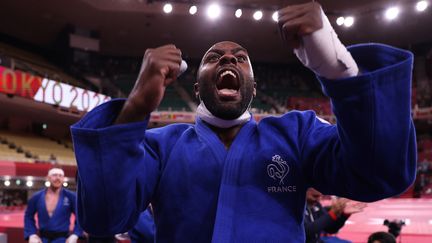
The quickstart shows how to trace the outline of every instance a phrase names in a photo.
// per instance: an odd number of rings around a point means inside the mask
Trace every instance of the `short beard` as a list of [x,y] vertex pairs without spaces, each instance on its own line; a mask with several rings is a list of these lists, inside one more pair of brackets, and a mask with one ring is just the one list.
[[237,118],[241,116],[249,107],[252,101],[253,97],[254,81],[249,79],[239,90],[242,98],[240,102],[236,103],[224,103],[219,101],[215,95],[214,88],[212,83],[203,81],[203,82],[198,81],[200,85],[200,97],[201,101],[205,104],[206,108],[215,116],[222,119],[227,120],[232,120]]

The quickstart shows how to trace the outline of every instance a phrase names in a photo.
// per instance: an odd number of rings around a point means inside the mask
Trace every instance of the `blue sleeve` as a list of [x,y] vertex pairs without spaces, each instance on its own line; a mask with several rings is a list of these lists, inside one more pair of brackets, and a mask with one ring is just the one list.
[[148,119],[146,121],[127,124],[112,125],[125,101],[117,98],[99,106],[86,115],[81,121],[71,127],[72,136],[77,160],[79,179],[77,187],[77,209],[79,223],[85,231],[96,236],[107,236],[127,231],[134,226],[140,214],[147,206],[155,189],[159,176],[159,164],[157,156],[144,142]]
[[359,66],[362,72],[359,76],[338,80],[331,80],[321,79],[324,93],[331,98],[332,108],[337,120],[337,127],[322,122],[314,116],[310,116],[307,132],[302,141],[302,161],[308,161],[304,171],[312,187],[327,195],[337,195],[361,201],[373,201],[400,194],[411,185],[415,178],[416,168],[416,147],[415,130],[411,116],[411,81],[413,57],[410,52],[383,45],[373,44],[356,45],[349,49]]
[[[332,224],[328,225],[324,230],[325,232],[330,234],[334,234],[338,233],[339,230],[344,226],[346,221],[347,221],[349,216],[341,215],[335,220],[333,220]],[[328,213],[327,214],[328,216]]]
[[128,233],[132,243],[145,242],[154,242],[155,232],[155,226],[153,217],[151,213],[150,214],[150,209],[147,209],[147,210],[141,213],[138,223],[134,226],[135,227],[128,232]]
[[311,239],[315,238],[314,237],[314,235],[319,234],[324,231],[325,231],[325,227],[326,228],[334,222],[332,218],[327,214],[322,214],[319,218],[312,222],[310,221],[304,221],[304,226],[305,230],[306,238]]
[[308,239],[315,239],[314,235],[319,235],[323,232],[334,234],[338,232],[340,228],[342,228],[348,218],[343,215],[340,216],[335,220],[330,216],[326,209],[319,204],[319,210],[314,217],[315,217],[315,221],[311,221],[305,218],[309,216],[305,216],[304,225],[306,237]]
[[32,196],[30,200],[28,201],[24,216],[24,236],[25,240],[28,240],[29,236],[33,234],[37,234],[38,229],[37,231],[36,225],[35,218],[34,218],[37,211],[37,203],[40,196],[40,195],[41,194],[37,193],[36,194]]
[[72,206],[72,212],[74,213],[75,217],[75,223],[74,228],[72,233],[80,237],[84,236],[83,235],[83,231],[78,222],[77,213],[77,201],[76,203],[77,198],[75,193],[71,191],[68,196],[71,198],[69,198],[72,203],[71,208]]

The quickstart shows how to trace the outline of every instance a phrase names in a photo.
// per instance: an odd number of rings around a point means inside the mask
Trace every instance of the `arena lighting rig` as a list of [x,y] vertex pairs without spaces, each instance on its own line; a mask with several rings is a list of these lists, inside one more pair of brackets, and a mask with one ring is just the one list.
[[[226,6],[221,5],[215,2],[206,5],[202,4],[190,4],[189,11],[188,9],[190,15],[199,15],[196,13],[203,12],[210,20],[215,20],[224,15],[231,15],[237,18],[243,17],[247,18],[249,17],[255,21],[259,21],[264,20],[277,22],[278,16],[276,9],[258,9],[254,10],[249,7],[241,7],[232,5]],[[387,8],[372,10],[376,12],[381,11],[384,18],[388,21],[392,21],[398,18],[401,13],[405,11],[415,11],[419,13],[425,12],[429,6],[429,0],[422,0],[415,2],[409,2],[397,5],[391,6]],[[343,26],[348,28],[354,26],[355,20],[355,16],[351,14],[326,13],[329,15],[333,15],[338,16],[335,22],[338,26]],[[166,14],[173,14],[176,10],[176,5],[187,4],[183,2],[165,2],[162,6],[162,11]],[[355,14],[359,17],[365,13],[360,12]],[[146,3],[151,4],[158,1],[152,1]],[[246,15],[246,11],[251,14]]]

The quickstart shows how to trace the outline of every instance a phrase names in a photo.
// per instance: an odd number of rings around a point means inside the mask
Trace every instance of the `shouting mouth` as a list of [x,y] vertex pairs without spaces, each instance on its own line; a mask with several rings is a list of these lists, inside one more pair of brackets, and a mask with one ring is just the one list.
[[240,95],[239,90],[240,88],[239,75],[237,71],[233,69],[223,69],[218,73],[217,77],[217,81],[216,85],[217,91],[218,96],[223,100],[234,100],[238,99]]

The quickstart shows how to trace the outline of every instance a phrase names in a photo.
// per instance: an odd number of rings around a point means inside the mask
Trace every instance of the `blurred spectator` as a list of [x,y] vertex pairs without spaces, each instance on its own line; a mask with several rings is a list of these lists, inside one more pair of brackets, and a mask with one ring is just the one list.
[[320,192],[312,188],[309,188],[306,194],[306,198],[307,204],[305,212],[304,224],[306,237],[306,243],[335,242],[350,242],[332,236],[333,239],[327,237],[325,242],[321,236],[324,233],[335,234],[341,229],[351,214],[362,212],[366,205],[365,203],[356,202],[343,198],[333,198],[332,203],[328,211],[324,209],[320,202],[322,195]]
[[[73,192],[62,188],[64,180],[64,171],[59,168],[53,168],[48,171],[47,178],[51,185],[46,189],[41,190],[35,193],[29,201],[24,218],[24,238],[31,243],[76,243],[78,238],[83,233],[76,220],[74,229],[72,234],[69,235],[70,218],[72,213],[76,215],[76,194]],[[37,213],[39,229],[37,228],[35,220],[35,214]]]
[[367,243],[396,243],[396,239],[395,238],[392,234],[385,232],[376,232],[372,234],[368,237],[368,239]]

